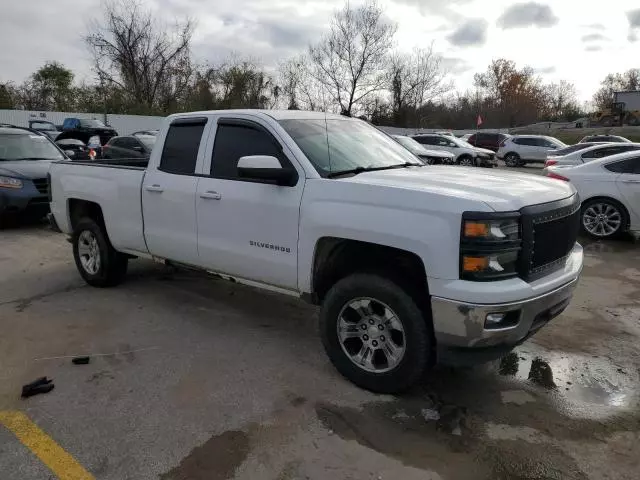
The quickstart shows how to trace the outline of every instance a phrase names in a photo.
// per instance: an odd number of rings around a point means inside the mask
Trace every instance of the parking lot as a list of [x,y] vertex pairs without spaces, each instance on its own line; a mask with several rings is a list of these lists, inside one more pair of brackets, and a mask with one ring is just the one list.
[[[586,251],[585,268],[570,308],[530,340],[500,361],[470,369],[435,368],[420,387],[402,396],[373,395],[343,380],[328,362],[317,334],[317,310],[299,300],[187,271],[175,271],[142,259],[131,263],[127,282],[114,290],[87,287],[77,273],[67,240],[40,223],[0,231],[0,319],[0,480],[81,479],[159,479],[163,480],[270,479],[636,479],[640,468],[640,247],[630,239],[603,243],[581,239]],[[43,375],[54,379],[55,389],[48,394],[20,399],[21,386]],[[76,355],[91,355],[89,365],[74,365],[70,360]],[[523,171],[539,173],[537,167],[524,167]]]

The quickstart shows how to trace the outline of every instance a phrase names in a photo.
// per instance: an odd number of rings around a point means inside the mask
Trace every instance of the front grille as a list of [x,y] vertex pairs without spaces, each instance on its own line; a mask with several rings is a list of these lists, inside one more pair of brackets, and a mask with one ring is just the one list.
[[523,248],[521,262],[521,275],[529,280],[538,278],[551,271],[562,267],[567,257],[575,245],[579,230],[580,214],[580,201],[576,195],[561,201],[527,207],[523,210]]
[[37,179],[33,179],[32,181],[34,184],[39,193],[43,194],[44,195],[48,195],[49,185],[48,187],[48,182],[47,178],[41,178]]

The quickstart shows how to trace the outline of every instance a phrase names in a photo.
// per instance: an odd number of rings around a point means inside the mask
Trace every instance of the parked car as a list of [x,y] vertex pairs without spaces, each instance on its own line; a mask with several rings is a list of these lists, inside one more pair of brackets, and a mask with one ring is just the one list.
[[45,134],[55,141],[59,135],[60,131],[55,124],[49,121],[43,120],[29,120],[28,124],[30,129],[40,132]]
[[[264,110],[230,110],[175,114],[167,118],[145,169],[102,159],[95,165],[60,161],[51,165],[52,211],[60,230],[71,237],[74,260],[81,276],[91,285],[105,287],[122,283],[131,257],[146,257],[215,272],[290,293],[320,305],[320,331],[325,350],[338,371],[359,386],[378,392],[399,392],[422,380],[432,361],[478,363],[502,356],[567,308],[583,264],[583,249],[576,241],[579,218],[579,200],[572,185],[532,175],[498,171],[474,173],[444,166],[426,166],[391,138],[360,119],[317,112]],[[536,221],[544,219],[546,228],[532,228]]]
[[555,157],[560,157],[589,148],[590,147],[598,145],[604,145],[610,142],[586,142],[584,143],[579,143],[562,148],[557,150],[553,150],[549,151],[547,155],[547,160]]
[[509,134],[499,133],[491,133],[479,132],[470,135],[468,139],[465,140],[473,146],[492,150],[493,152],[497,152],[501,143],[507,138],[511,136]]
[[94,160],[97,154],[95,150],[89,147],[83,142],[77,139],[61,139],[63,140],[58,140],[54,143],[62,150],[63,150],[66,156],[75,161]]
[[413,139],[407,136],[399,135],[391,135],[395,140],[427,164],[431,165],[436,164],[454,164],[454,154],[449,152],[434,150],[428,150]]
[[117,132],[112,127],[105,125],[102,121],[94,119],[66,118],[63,123],[62,133],[56,138],[59,140],[71,138],[83,141],[86,145],[98,147],[107,143],[110,138],[117,136]]
[[454,154],[454,162],[459,165],[466,166],[485,166],[492,167],[496,165],[495,153],[490,150],[475,147],[455,137],[437,134],[419,134],[412,137],[416,141],[430,150],[440,150],[447,151]]
[[26,128],[10,127],[0,127],[0,224],[6,221],[9,216],[28,214],[38,217],[45,216],[49,209],[48,188],[47,174],[52,161],[65,160],[65,156],[59,148],[55,146],[48,136],[35,133]]
[[135,132],[130,135],[138,136],[139,135],[146,136],[150,135],[155,136],[159,133],[159,130],[155,129],[151,130],[144,130]]
[[156,140],[156,136],[146,135],[122,136],[111,138],[102,148],[102,158],[108,159],[139,158],[149,157]]
[[576,166],[552,166],[547,169],[547,176],[569,182],[575,187],[582,201],[581,214],[581,224],[584,231],[591,236],[597,238],[610,238],[618,236],[627,231],[640,232],[640,151],[630,151],[607,157],[598,159]]
[[611,135],[590,135],[582,138],[578,143],[593,142],[606,142],[623,143],[632,142],[626,138],[621,136]]
[[503,159],[507,167],[523,166],[528,163],[544,163],[551,152],[557,150],[568,147],[568,146],[554,137],[537,135],[517,135],[506,138],[502,143],[496,155],[499,159]]
[[545,163],[545,167],[557,165],[579,165],[586,162],[624,152],[640,149],[640,144],[634,143],[609,143],[605,144],[592,145],[584,149],[561,156],[549,156]]

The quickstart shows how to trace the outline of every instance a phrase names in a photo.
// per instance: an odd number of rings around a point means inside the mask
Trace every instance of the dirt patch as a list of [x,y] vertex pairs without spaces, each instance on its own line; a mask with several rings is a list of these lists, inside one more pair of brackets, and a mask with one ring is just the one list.
[[245,459],[250,450],[248,434],[242,431],[232,430],[212,437],[202,445],[193,449],[180,463],[177,467],[160,476],[160,480],[223,480],[231,478],[236,469]]

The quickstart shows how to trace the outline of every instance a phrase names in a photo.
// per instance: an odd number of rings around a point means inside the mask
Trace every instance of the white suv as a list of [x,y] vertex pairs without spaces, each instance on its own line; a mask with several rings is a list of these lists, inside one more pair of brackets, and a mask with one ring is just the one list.
[[511,167],[522,166],[528,163],[543,163],[547,160],[547,155],[555,150],[568,146],[554,137],[537,135],[516,135],[505,139],[501,144],[497,153],[497,157],[505,161],[506,166]]
[[421,134],[411,137],[429,150],[442,150],[455,154],[454,163],[463,166],[485,166],[492,167],[497,165],[497,161],[494,152],[490,150],[476,147],[456,137],[440,134]]

